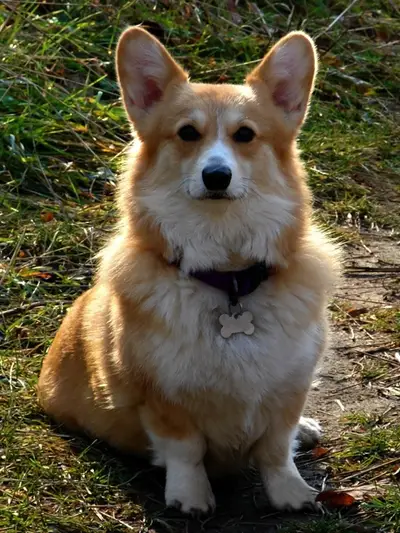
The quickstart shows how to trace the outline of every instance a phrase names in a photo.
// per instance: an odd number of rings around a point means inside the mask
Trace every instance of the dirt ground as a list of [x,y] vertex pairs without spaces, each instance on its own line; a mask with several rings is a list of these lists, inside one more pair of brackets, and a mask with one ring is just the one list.
[[[338,424],[343,415],[359,411],[383,413],[389,409],[398,409],[400,398],[392,395],[387,391],[391,384],[398,384],[400,369],[400,362],[395,359],[394,354],[399,347],[388,333],[380,332],[372,334],[365,330],[363,322],[356,316],[375,309],[400,306],[400,243],[387,234],[377,235],[364,234],[360,244],[347,245],[345,265],[346,270],[335,300],[331,307],[333,314],[344,308],[349,310],[342,319],[338,318],[333,320],[331,347],[324,360],[309,401],[308,411],[323,423],[327,438],[337,437]],[[381,383],[375,380],[368,382],[359,379],[359,371],[370,360],[375,361],[390,361],[395,379]]]

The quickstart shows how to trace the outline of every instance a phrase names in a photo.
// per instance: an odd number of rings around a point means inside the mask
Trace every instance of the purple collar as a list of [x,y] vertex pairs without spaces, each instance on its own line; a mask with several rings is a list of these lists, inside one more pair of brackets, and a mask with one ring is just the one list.
[[[189,275],[208,285],[225,292],[229,298],[229,302],[232,306],[236,306],[239,302],[239,298],[249,295],[257,289],[261,283],[267,280],[277,270],[273,267],[267,266],[265,262],[259,262],[241,271],[218,271],[214,270],[202,271],[194,271],[189,273]],[[176,262],[175,264],[179,269],[179,262]]]

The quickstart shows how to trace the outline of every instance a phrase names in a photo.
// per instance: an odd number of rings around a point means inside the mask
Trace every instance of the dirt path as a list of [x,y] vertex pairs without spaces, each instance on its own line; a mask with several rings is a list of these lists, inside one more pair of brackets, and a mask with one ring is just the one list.
[[[399,379],[400,363],[395,357],[396,350],[400,349],[399,345],[389,331],[383,331],[391,327],[383,319],[379,321],[379,313],[383,314],[387,311],[391,317],[400,310],[400,244],[388,235],[374,236],[365,234],[360,244],[352,244],[347,247],[345,265],[347,270],[354,270],[345,275],[331,308],[334,318],[331,349],[325,359],[311,395],[309,409],[315,417],[322,421],[328,438],[337,436],[339,421],[346,415],[363,411],[382,413],[397,406],[400,399],[390,387],[394,388],[397,384],[394,378]],[[393,375],[385,371],[386,366],[393,369]],[[382,379],[378,379],[380,365],[382,369]]]

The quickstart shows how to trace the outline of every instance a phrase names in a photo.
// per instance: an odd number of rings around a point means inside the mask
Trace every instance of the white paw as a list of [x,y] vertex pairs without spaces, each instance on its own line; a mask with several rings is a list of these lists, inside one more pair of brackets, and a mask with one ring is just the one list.
[[215,509],[215,499],[203,464],[195,466],[177,462],[173,465],[169,465],[167,471],[167,477],[165,495],[166,506],[179,508],[183,513],[190,514],[206,513]]
[[322,429],[318,421],[312,418],[306,417],[301,417],[297,429],[296,440],[302,449],[306,448],[310,449],[314,447],[321,439]]
[[298,510],[307,506],[314,508],[319,507],[315,501],[318,491],[309,486],[301,477],[297,470],[286,467],[270,469],[264,479],[268,497],[271,503],[276,509],[283,510]]

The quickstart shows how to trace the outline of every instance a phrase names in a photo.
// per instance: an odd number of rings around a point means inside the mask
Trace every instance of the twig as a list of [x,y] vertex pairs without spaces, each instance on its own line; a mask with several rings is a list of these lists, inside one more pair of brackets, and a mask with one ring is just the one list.
[[18,306],[19,307],[10,308],[0,312],[0,317],[4,318],[11,315],[31,309],[42,306],[44,306],[48,303],[56,304],[60,304],[71,303],[71,302],[67,300],[53,301],[50,300],[46,301],[38,301],[32,302]]
[[46,302],[40,301],[35,301],[37,302],[32,302],[28,304],[24,304],[20,306],[13,308],[8,309],[4,311],[0,312],[0,315],[4,318],[7,316],[18,313],[21,311],[23,311],[37,307],[42,306],[44,306]]
[[[348,385],[335,390],[335,394],[337,394],[342,393],[342,392],[351,388],[354,389],[355,386],[353,382],[351,385]],[[328,396],[328,399],[331,395],[330,392]]]
[[352,272],[348,273],[344,272],[344,277],[349,278],[370,279],[368,280],[375,279],[382,279],[390,277],[392,277],[389,272],[383,273],[384,272],[378,273],[360,273]]
[[[382,305],[382,301],[374,300],[366,298],[361,297],[357,297],[352,295],[351,298],[352,301],[362,302],[366,304],[372,304],[376,306],[380,306]],[[347,302],[348,301],[347,298],[340,296],[338,296],[338,300],[343,300],[343,302]]]
[[107,513],[103,511],[101,513],[98,509],[97,512],[101,515],[113,520],[114,520],[120,524],[121,525],[130,530],[135,531],[135,528],[131,526],[127,523]]
[[361,351],[356,349],[357,348],[363,347],[363,345],[362,344],[356,345],[349,347],[337,347],[336,349],[341,351],[345,353],[346,354],[350,353],[354,351],[358,353],[368,354],[372,354],[382,352],[386,350],[391,350],[396,349],[396,345],[393,341],[392,343],[386,344],[373,345],[368,348]]
[[373,252],[369,249],[371,248],[368,248],[362,240],[360,240],[360,243],[363,248],[364,248],[371,256]]
[[377,465],[372,466],[361,471],[356,471],[355,473],[341,479],[341,482],[346,481],[365,474],[378,469],[399,461],[399,457],[396,458],[392,459],[391,459],[383,463],[381,463]]
[[395,376],[391,375],[390,378],[386,384],[386,385],[391,386],[398,386],[400,382],[400,374],[396,374]]
[[395,273],[400,273],[400,266],[398,267],[395,266],[391,267],[378,267],[358,266],[354,266],[350,267],[347,267],[345,270],[346,274],[348,272],[376,272]]
[[318,39],[323,34],[328,32],[336,23],[340,21],[347,12],[356,4],[358,0],[353,0],[333,21],[323,30],[318,34],[314,37],[314,39]]
[[222,67],[218,67],[214,69],[204,70],[205,71],[200,71],[199,75],[211,74],[223,71],[229,70],[233,68],[237,68],[250,65],[256,64],[260,62],[260,58],[255,60],[251,60],[241,63],[237,63],[230,65],[226,65]]
[[380,49],[391,46],[396,46],[394,45],[400,44],[400,40],[396,40],[389,42],[378,45],[376,48]]
[[387,363],[392,366],[398,368],[399,365],[398,364],[396,361],[382,357],[373,353],[367,353],[362,351],[356,350],[353,351],[361,355],[371,357],[383,362]]
[[345,408],[343,404],[340,399],[335,399],[334,402],[338,405],[342,412],[345,412]]

